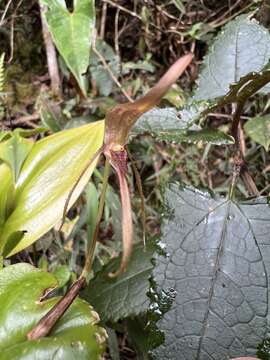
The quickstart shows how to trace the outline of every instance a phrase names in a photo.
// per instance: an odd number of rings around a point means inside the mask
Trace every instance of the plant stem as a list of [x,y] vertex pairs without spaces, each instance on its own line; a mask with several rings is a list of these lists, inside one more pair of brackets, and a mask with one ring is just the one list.
[[106,158],[105,162],[105,166],[104,170],[103,179],[102,189],[100,197],[99,204],[98,212],[96,222],[95,229],[92,240],[87,253],[84,267],[82,272],[80,276],[80,278],[84,277],[85,279],[88,276],[91,270],[93,259],[95,249],[98,235],[99,227],[102,217],[104,208],[106,193],[108,182],[109,175],[110,171],[110,164],[108,158]]
[[[238,177],[239,173],[248,191],[251,195],[258,196],[259,192],[253,179],[249,173],[247,166],[244,159],[244,155],[242,151],[241,142],[241,115],[244,109],[245,99],[241,99],[236,105],[235,110],[233,116],[232,130],[232,134],[235,140],[235,151],[234,162],[233,179],[233,183],[234,183],[233,187],[235,187],[237,177]],[[230,196],[232,195],[230,189]]]
[[51,330],[59,318],[61,318],[65,312],[69,307],[77,296],[80,290],[84,285],[87,279],[84,278],[80,278],[74,282],[68,291],[57,303],[38,323],[27,335],[28,340],[35,340],[45,336],[49,334]]
[[109,175],[110,171],[110,166],[109,161],[106,157],[103,179],[102,192],[101,191],[99,206],[95,230],[86,258],[84,268],[78,280],[75,281],[67,292],[54,306],[38,323],[27,335],[28,340],[34,340],[45,336],[49,334],[53,327],[56,323],[63,315],[72,303],[86,283],[88,275],[91,270],[93,258],[97,240],[99,225],[102,218]]

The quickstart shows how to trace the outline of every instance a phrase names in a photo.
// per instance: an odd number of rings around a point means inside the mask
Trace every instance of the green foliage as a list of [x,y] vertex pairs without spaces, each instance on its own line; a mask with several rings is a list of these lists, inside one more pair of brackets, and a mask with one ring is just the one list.
[[[108,96],[112,91],[113,86],[113,82],[112,78],[107,69],[104,69],[103,65],[100,59],[96,53],[91,54],[90,66],[90,70],[92,79],[94,80],[100,95],[104,96]],[[96,49],[106,62],[115,77],[117,78],[120,72],[120,66],[119,59],[116,55],[111,47],[102,40],[97,40],[95,45]]]
[[48,7],[46,14],[47,22],[55,44],[59,52],[65,61],[66,64],[76,79],[85,96],[87,92],[86,72],[89,65],[91,41],[93,37],[93,33],[95,24],[95,7],[94,0],[80,0],[74,1],[74,8],[71,13],[66,7],[65,1],[59,0],[41,0],[42,3]]
[[15,132],[13,136],[9,139],[0,143],[0,160],[6,163],[10,167],[12,174],[14,183],[16,183],[18,179],[22,166],[25,160],[29,154],[34,144],[32,140],[26,139],[20,136],[18,132]]
[[149,304],[149,300],[146,294],[149,288],[149,284],[148,280],[151,274],[153,267],[151,260],[154,249],[153,245],[147,244],[145,248],[141,244],[135,247],[127,270],[116,278],[112,279],[108,277],[108,273],[116,270],[119,266],[120,260],[119,258],[111,260],[95,277],[89,284],[82,294],[82,297],[88,301],[99,313],[103,321],[111,321],[115,322],[126,317],[140,314],[146,311]]
[[[258,24],[256,20],[251,18],[251,15],[247,16],[243,15],[228,23],[216,38],[208,54],[203,61],[203,67],[199,77],[197,88],[194,95],[194,99],[201,100],[213,99],[224,95],[229,91],[230,85],[237,83],[241,78],[249,73],[261,71],[268,62],[270,57],[270,36],[267,30]],[[268,88],[264,88],[266,93]]]
[[[101,147],[103,140],[104,123],[101,121],[96,123],[90,124],[74,129],[66,130],[47,137],[35,143],[35,144],[24,162],[17,181],[14,196],[12,203],[12,209],[2,225],[0,235],[0,247],[2,250],[8,239],[12,233],[19,231],[24,231],[25,235],[15,248],[9,255],[13,254],[21,250],[30,245],[60,221],[63,215],[63,210],[67,197],[78,178],[97,150]],[[69,209],[76,200],[89,179],[96,164],[96,160],[82,177],[71,198],[69,205]],[[4,182],[5,186],[0,188],[0,198],[5,196],[8,187],[10,186],[6,180],[8,170],[4,167],[0,173],[0,183]],[[1,212],[6,215],[6,205]]]
[[220,131],[212,129],[204,129],[194,124],[197,112],[193,109],[188,112],[188,108],[179,112],[173,108],[165,108],[163,109],[157,109],[151,110],[139,118],[138,121],[132,130],[134,134],[142,134],[146,133],[150,134],[158,140],[164,140],[179,143],[183,142],[192,143],[196,143],[200,141],[217,145],[231,144],[234,143],[234,139],[230,136]]
[[269,338],[268,338],[263,341],[263,342],[259,344],[258,349],[256,354],[259,359],[264,360],[270,360],[270,342]]
[[164,334],[165,342],[154,351],[156,359],[181,359],[183,353],[186,359],[219,359],[232,358],[256,353],[257,343],[266,336],[268,329],[267,317],[269,304],[268,295],[270,263],[268,257],[269,249],[270,209],[265,198],[261,198],[250,201],[240,202],[222,198],[212,198],[209,194],[189,188],[182,188],[175,184],[167,188],[165,196],[165,205],[168,210],[168,218],[163,222],[161,242],[166,255],[155,256],[156,266],[153,272],[153,280],[156,287],[156,296],[151,306],[157,314],[164,314],[157,322],[157,329]]
[[17,360],[36,359],[40,360],[55,359],[89,359],[98,360],[104,349],[104,343],[106,336],[105,330],[97,326],[98,316],[86,303],[79,299],[75,301],[61,319],[56,324],[49,336],[36,340],[27,341],[26,335],[45,314],[49,311],[59,298],[55,297],[43,301],[44,294],[56,287],[57,283],[56,279],[52,274],[41,271],[28,264],[21,263],[7,267],[0,271],[0,297],[1,307],[0,326],[2,330],[0,336],[0,341],[1,359],[6,360]]
[[265,150],[268,151],[270,144],[270,118],[269,114],[264,116],[257,116],[254,118],[250,119],[245,123],[244,128],[248,136],[254,141],[258,143],[263,146],[264,146]]

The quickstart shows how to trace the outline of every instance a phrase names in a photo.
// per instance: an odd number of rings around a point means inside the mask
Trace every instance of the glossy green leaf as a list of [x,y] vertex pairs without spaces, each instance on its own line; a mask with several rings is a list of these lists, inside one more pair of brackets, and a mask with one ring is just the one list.
[[244,126],[244,129],[249,137],[256,142],[263,146],[264,146],[265,150],[268,151],[270,144],[270,118],[269,114],[264,116],[258,116],[247,121]]
[[103,321],[109,320],[114,321],[130,316],[137,315],[146,311],[150,302],[146,294],[149,289],[149,280],[153,267],[151,260],[153,254],[154,248],[151,244],[147,244],[145,248],[141,245],[135,247],[134,249],[126,271],[114,279],[108,277],[109,273],[118,269],[120,262],[119,258],[111,260],[90,282],[87,288],[83,291],[82,296],[85,299],[98,311]]
[[241,356],[250,356],[256,354],[257,344],[263,340],[268,333],[270,270],[269,254],[270,248],[270,208],[265,197],[247,201],[239,202],[222,198],[213,198],[208,193],[189,188],[182,188],[177,184],[168,186],[165,196],[165,205],[168,210],[167,219],[163,221],[161,241],[164,254],[155,256],[156,266],[153,271],[153,281],[155,285],[155,294],[152,298],[151,308],[159,319],[156,324],[157,328],[163,335],[165,341],[153,351],[155,359],[172,360],[186,359],[225,360]]
[[35,325],[51,308],[59,299],[55,297],[48,300],[41,300],[45,293],[57,286],[57,282],[55,278],[52,274],[41,271],[28,264],[21,263],[7,267],[0,271],[0,301],[1,305],[0,324],[0,342],[1,360],[46,360],[50,359],[59,360],[61,359],[70,360],[78,359],[83,360],[97,360],[103,351],[105,336],[104,330],[96,325],[98,318],[97,314],[90,308],[88,304],[79,299],[75,300],[74,302],[61,319],[57,322],[49,336],[36,340],[27,341],[26,335]]
[[1,227],[5,221],[10,209],[11,209],[13,201],[15,189],[14,184],[12,179],[12,175],[10,167],[7,164],[4,163],[0,164],[0,185],[1,183],[0,190],[0,235],[1,233]]
[[0,143],[0,160],[1,160],[10,166],[12,173],[14,182],[16,182],[18,178],[21,168],[25,160],[32,148],[34,144],[32,140],[29,140],[22,137],[17,133],[14,133],[11,138],[7,140]]
[[[252,19],[252,15],[243,15],[228,23],[216,38],[208,54],[203,61],[202,69],[198,81],[198,86],[194,95],[194,99],[201,100],[213,99],[224,95],[229,91],[229,87],[240,80],[240,78],[249,73],[261,71],[268,62],[270,58],[270,33],[254,19]],[[269,88],[264,88],[265,91],[269,91]]]
[[[61,220],[65,203],[68,196],[73,186],[93,156],[103,143],[104,125],[103,120],[95,123],[90,124],[77,128],[62,131],[36,142],[26,160],[21,171],[15,190],[15,199],[13,203],[13,210],[5,222],[1,230],[0,237],[0,248],[3,248],[4,245],[11,233],[18,231],[26,231],[25,235],[22,240],[9,255],[13,254],[21,250],[30,245],[54,226]],[[82,191],[89,179],[96,164],[97,159],[87,171],[81,179],[73,194],[69,203],[69,209]]]
[[46,14],[47,22],[55,44],[66,64],[75,77],[83,93],[86,95],[87,91],[86,72],[89,65],[90,52],[91,42],[95,25],[95,4],[94,0],[74,0],[74,8],[72,12],[67,9],[65,1],[61,0],[41,0],[42,3],[48,7]]

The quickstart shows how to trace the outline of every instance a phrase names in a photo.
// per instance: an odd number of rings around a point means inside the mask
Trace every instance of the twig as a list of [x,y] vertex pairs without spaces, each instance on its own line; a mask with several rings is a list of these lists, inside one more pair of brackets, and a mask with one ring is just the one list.
[[119,42],[119,31],[118,27],[119,19],[120,10],[118,7],[116,12],[115,19],[115,50],[116,54],[120,60]]
[[103,2],[107,3],[113,6],[113,7],[117,7],[118,8],[124,12],[125,12],[131,15],[132,16],[137,18],[142,21],[142,17],[135,12],[125,8],[125,7],[122,6],[110,0],[103,0]]
[[[254,181],[248,171],[248,169],[244,159],[241,132],[241,114],[243,110],[245,102],[245,99],[244,99],[236,104],[233,116],[232,131],[232,135],[235,140],[235,153],[234,160],[235,168],[240,169],[239,172],[244,183],[248,191],[251,195],[258,196],[259,192]],[[234,172],[235,174],[235,169]]]
[[102,8],[101,24],[100,27],[100,35],[99,35],[101,39],[104,39],[106,23],[107,9],[107,4],[108,3],[104,2]]
[[92,48],[94,53],[96,54],[102,63],[104,67],[108,72],[112,79],[119,88],[124,95],[128,100],[128,101],[133,102],[133,100],[126,91],[125,91],[120,83],[113,73],[110,67],[107,63],[106,61],[100,52],[96,49],[95,42],[94,40]]
[[[143,22],[143,18],[135,12],[128,9],[116,3],[111,0],[103,0],[103,2],[105,2],[111,5],[112,6],[117,8],[127,13],[132,16],[137,18],[141,21]],[[155,28],[157,30],[161,32],[165,32],[153,23],[150,21],[148,24]]]
[[39,127],[31,121],[37,121],[40,117],[38,114],[31,114],[33,115],[28,115],[22,116],[16,119],[12,120],[5,121],[4,124],[9,124],[16,125],[25,124],[32,128],[34,128]]
[[10,34],[11,32],[10,39],[10,56],[7,62],[9,63],[13,60],[14,48],[14,23],[16,15],[18,9],[21,5],[23,1],[24,0],[20,0],[17,5],[15,9],[15,11],[13,11],[13,13],[11,17]]
[[12,0],[9,0],[2,15],[0,22],[0,27],[3,25],[5,17],[9,8],[11,4]]
[[13,59],[14,49],[14,19],[15,19],[14,15],[12,15],[10,29],[10,54],[9,58],[7,62],[10,63],[11,63],[12,59]]
[[86,278],[79,278],[71,287],[66,294],[66,295],[61,298],[58,302],[39,322],[27,335],[28,340],[35,340],[45,336],[50,333],[57,320],[62,316],[72,303],[77,296],[79,292],[86,282]]
[[39,2],[41,18],[42,26],[42,31],[46,50],[48,69],[51,82],[51,89],[54,95],[58,97],[61,97],[61,84],[59,72],[58,67],[56,51],[53,42],[47,23],[45,16],[46,8],[47,7],[43,5]]

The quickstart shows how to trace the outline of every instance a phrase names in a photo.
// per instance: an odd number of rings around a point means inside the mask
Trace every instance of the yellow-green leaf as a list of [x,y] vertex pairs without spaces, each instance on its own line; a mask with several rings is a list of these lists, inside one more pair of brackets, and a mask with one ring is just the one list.
[[[0,250],[2,250],[7,240],[11,234],[17,231],[25,231],[24,237],[12,251],[8,255],[14,254],[30,245],[59,222],[61,220],[66,200],[72,188],[83,171],[98,149],[102,146],[104,133],[104,121],[100,121],[77,128],[62,131],[38,141],[33,147],[24,164],[15,187],[15,198],[13,204],[13,211],[6,220],[2,227],[0,237]],[[69,209],[76,200],[87,183],[96,165],[97,158],[82,177],[69,202]]]
[[12,137],[5,141],[0,143],[0,160],[1,160],[10,166],[12,173],[14,182],[18,181],[17,180],[22,166],[33,145],[33,141],[21,137],[18,133],[14,133]]

